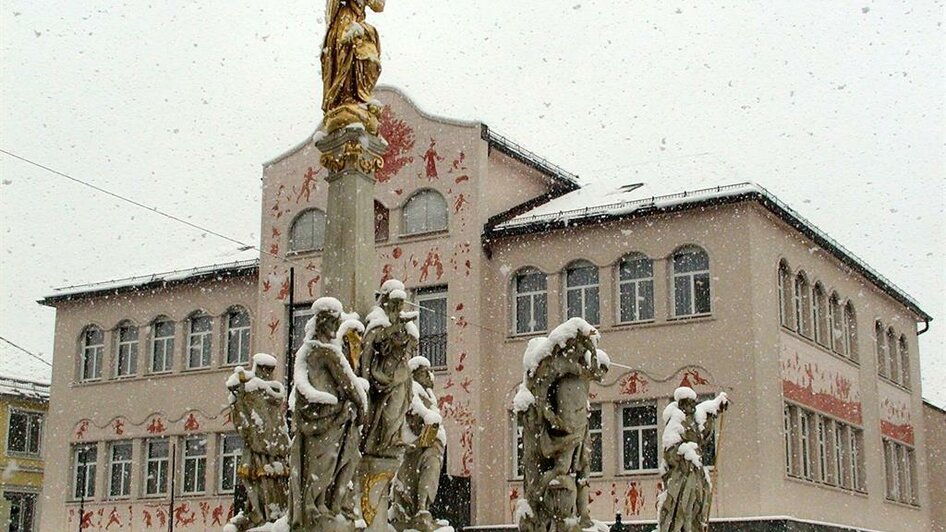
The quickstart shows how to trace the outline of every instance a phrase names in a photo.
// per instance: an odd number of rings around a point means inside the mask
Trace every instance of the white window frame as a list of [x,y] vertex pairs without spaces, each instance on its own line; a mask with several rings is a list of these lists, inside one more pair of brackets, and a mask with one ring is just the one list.
[[779,309],[779,317],[781,325],[789,329],[794,328],[791,322],[793,305],[792,307],[793,298],[789,296],[792,292],[792,281],[793,277],[787,263],[780,261],[778,268],[778,281]]
[[828,420],[824,416],[816,415],[816,438],[818,450],[818,474],[817,479],[821,482],[830,483],[829,451],[828,446],[828,436],[827,432],[828,426]]
[[846,442],[849,430],[846,424],[836,421],[834,423],[833,437],[835,460],[837,464],[837,485],[842,488],[847,489],[850,487],[850,479],[851,481],[850,468],[851,463],[849,451],[846,447]]
[[[659,470],[660,455],[661,449],[660,444],[657,414],[657,407],[655,402],[643,402],[639,403],[632,403],[622,404],[618,410],[618,414],[620,417],[620,436],[618,440],[620,461],[619,468],[621,474],[645,474],[655,472]],[[653,407],[655,420],[652,425],[642,425],[626,426],[624,423],[624,411],[628,409],[642,407]],[[638,442],[638,459],[639,469],[626,469],[627,460],[625,456],[624,443],[625,435],[632,432],[637,434]],[[653,468],[644,468],[644,430],[655,430],[655,439],[654,444],[657,450],[657,465]]]
[[[303,253],[307,252],[320,251],[324,248],[327,228],[327,215],[325,211],[317,208],[311,208],[302,211],[295,217],[290,225],[287,249],[291,253]],[[298,242],[296,232],[297,228],[305,219],[311,217],[312,228],[311,242]],[[319,241],[319,231],[321,231],[321,243]]]
[[[149,366],[149,373],[155,374],[170,373],[173,369],[173,362],[174,348],[177,326],[175,322],[169,319],[162,318],[155,320],[152,324],[152,337]],[[158,332],[158,324],[170,324],[171,332],[169,336],[157,336]],[[161,345],[164,365],[161,369],[156,369],[157,345]]]
[[[41,457],[43,452],[43,427],[45,420],[45,412],[19,408],[10,406],[8,410],[6,433],[6,452],[8,456]],[[12,441],[11,432],[14,416],[26,416],[26,424],[25,451],[16,450],[11,448]],[[38,423],[38,428],[36,436],[36,452],[29,450],[33,443],[34,429]]]
[[[603,424],[604,420],[602,408],[600,404],[591,405],[589,413],[589,437],[588,439],[589,447],[588,451],[589,455],[589,471],[592,476],[602,476],[604,471],[603,448],[604,443],[603,436]],[[592,467],[592,460],[596,447],[601,459],[600,461],[601,469],[596,471]],[[590,424],[591,418],[596,412],[600,422],[598,428],[592,428]],[[594,435],[598,435],[597,444],[595,444]]]
[[784,402],[783,409],[783,427],[785,458],[785,469],[787,474],[791,476],[795,476],[795,436],[793,428],[795,424],[794,419],[794,406]]
[[[696,246],[686,246],[675,251],[671,256],[670,265],[672,272],[670,291],[672,296],[671,303],[672,316],[676,319],[707,316],[712,314],[712,292],[713,294],[711,271],[711,263],[709,255],[704,248]],[[676,256],[690,253],[702,253],[705,257],[708,265],[706,269],[683,272],[678,272],[676,268]],[[706,311],[697,312],[696,291],[696,277],[705,275],[708,289],[709,307]],[[687,290],[689,294],[689,309],[683,313],[679,313],[676,304],[678,279],[687,279]]]
[[[201,313],[190,316],[188,320],[187,350],[186,369],[190,370],[210,368],[213,364],[213,342],[214,322],[213,317],[207,314]],[[198,320],[205,320],[209,322],[209,328],[205,331],[195,331],[194,328]],[[193,364],[195,353],[200,357],[198,365]]]
[[524,428],[520,422],[517,414],[513,413],[511,418],[512,434],[512,451],[511,455],[512,461],[512,479],[523,479],[523,474],[522,465],[519,458],[520,452],[524,453]]
[[910,389],[912,384],[911,367],[908,344],[907,341],[906,336],[901,334],[897,342],[898,354],[900,361],[901,380],[900,383],[905,389]]
[[[191,436],[183,439],[181,448],[183,457],[182,464],[181,490],[182,494],[203,494],[207,492],[206,485],[208,439],[204,436]],[[192,453],[188,447],[191,442],[198,443],[203,441],[202,450],[202,454]],[[188,475],[191,475],[192,483],[188,483]]]
[[[441,193],[433,189],[426,188],[417,191],[413,194],[405,201],[401,210],[401,236],[413,236],[445,231],[449,229],[449,209],[446,199]],[[418,201],[424,201],[423,206],[414,206],[414,208],[424,208],[424,222],[420,228],[409,228],[407,217],[412,204]],[[443,207],[443,227],[434,226],[434,220],[431,220],[431,206],[436,207]],[[429,198],[436,198],[434,201]],[[432,205],[433,201],[437,205]]]
[[886,334],[888,369],[888,377],[890,381],[900,385],[902,381],[902,374],[900,369],[899,352],[899,348],[897,335],[892,327],[887,330]]
[[[104,330],[96,326],[88,327],[83,331],[82,354],[80,361],[80,380],[83,382],[94,382],[102,379],[102,369],[105,346],[105,335]],[[101,344],[89,344],[89,334],[96,331],[101,335]],[[93,363],[90,376],[86,371],[87,367],[86,362],[91,355]]]
[[[134,452],[132,441],[116,441],[109,444],[108,493],[109,499],[122,499],[131,497],[131,487],[133,456]],[[116,459],[116,449],[119,447],[126,447],[130,450],[127,458]],[[122,476],[122,484],[119,488],[119,493],[115,492],[116,487],[114,483],[115,478],[116,468],[119,470]]]
[[[220,434],[219,439],[219,453],[218,481],[217,485],[219,493],[233,493],[236,487],[239,483],[239,478],[238,471],[240,466],[243,446],[243,441],[238,433],[228,433]],[[227,488],[223,485],[226,478],[227,469],[226,464],[229,459],[233,461],[231,482],[233,483],[233,487]],[[240,445],[235,451],[226,452],[226,440],[229,438],[234,438],[239,441]]]
[[[548,328],[548,276],[542,271],[532,268],[518,270],[512,278],[512,329],[511,333],[514,335],[530,335],[545,332]],[[545,288],[542,290],[536,290],[524,292],[520,292],[518,288],[518,280],[520,276],[529,275],[537,275],[542,277],[545,283]],[[518,314],[519,302],[520,297],[527,298],[529,303],[531,324],[535,324],[535,327],[528,327],[522,331],[519,330]],[[536,301],[539,296],[545,296],[545,307],[546,311],[544,327],[539,328],[536,318]]]
[[811,321],[812,317],[811,303],[812,299],[811,290],[811,285],[804,272],[799,272],[796,276],[793,283],[793,300],[795,312],[795,329],[797,333],[806,338],[813,338],[811,329],[812,325]]
[[[90,500],[94,500],[96,483],[98,452],[97,444],[83,444],[73,446],[72,450],[73,460],[72,493],[74,500],[79,500],[83,498]],[[85,450],[87,459],[84,468],[82,463],[79,459],[83,449]],[[79,485],[80,479],[80,470],[85,469],[84,487]],[[88,461],[88,452],[95,453],[91,461]]]
[[[624,256],[618,264],[616,275],[618,282],[616,298],[617,304],[616,323],[621,324],[648,323],[655,321],[655,291],[654,260],[641,253],[632,253]],[[622,278],[621,267],[624,263],[633,261],[647,261],[650,266],[650,276]],[[634,297],[630,311],[634,319],[628,320],[623,319],[624,304],[622,295],[625,286],[631,286]],[[642,318],[641,311],[647,298],[641,296],[641,287],[649,285],[650,294],[650,316]]]
[[[600,276],[599,267],[588,261],[582,260],[573,262],[567,267],[563,273],[563,278],[565,286],[563,304],[564,304],[563,313],[566,318],[579,317],[583,319],[592,325],[598,325],[600,322]],[[584,269],[593,270],[595,279],[594,283],[575,285],[569,285],[568,278],[570,272],[579,269]],[[577,295],[579,304],[580,315],[571,315],[568,303],[568,299],[570,295]],[[593,293],[596,297],[597,301],[597,308],[593,308],[589,301]],[[597,314],[597,319],[590,319],[592,313]]]
[[[144,441],[144,449],[145,467],[143,473],[142,491],[145,497],[158,497],[167,495],[169,488],[170,467],[171,457],[173,450],[173,446],[169,438],[151,438]],[[152,449],[154,445],[163,442],[166,446],[166,451],[163,457],[156,457],[152,455]],[[149,491],[149,477],[152,473],[152,467],[154,467],[155,480],[155,485],[159,491]]]
[[[237,307],[230,310],[227,314],[227,331],[225,356],[226,360],[226,365],[236,365],[249,363],[250,357],[250,339],[252,323],[250,315],[248,311],[241,307]],[[232,323],[235,317],[241,315],[246,316],[246,325],[233,326]],[[236,359],[231,358],[231,349],[234,345],[237,355]]]
[[857,339],[857,326],[856,311],[851,303],[847,302],[842,308],[842,328],[843,326],[844,355],[857,364],[859,361]]
[[886,335],[886,329],[881,321],[875,321],[875,341],[878,372],[879,375],[884,378],[889,378],[889,368]]
[[[32,531],[37,529],[39,513],[38,502],[40,494],[32,491],[16,491],[5,486],[3,493],[3,497],[10,512],[9,519],[9,523],[4,523],[3,530]],[[17,516],[17,520],[13,522],[13,508],[15,503],[20,504],[20,510]],[[24,506],[29,506],[29,511],[24,511]]]
[[800,442],[801,445],[800,452],[801,477],[808,480],[813,480],[813,467],[811,439],[811,412],[800,408],[799,428]]
[[424,336],[424,327],[421,326],[421,320],[427,320],[433,311],[423,306],[425,302],[439,300],[444,300],[444,312],[449,314],[449,309],[447,305],[448,297],[448,291],[446,286],[443,286],[417,292],[415,297],[419,312],[418,326],[421,336],[419,340],[418,355],[427,357],[432,369],[440,369],[448,367],[448,349],[449,345],[448,340],[448,317],[443,315],[443,333],[434,336],[443,336],[442,344],[443,348],[442,360],[433,360],[428,356],[422,352],[425,338],[430,338],[430,336]]
[[823,284],[819,282],[815,282],[812,291],[811,317],[812,321],[812,338],[817,345],[830,349],[830,339],[828,336],[830,333],[827,326],[827,317],[828,309],[827,296]]
[[[138,371],[139,336],[140,330],[136,325],[126,322],[119,326],[116,332],[116,366],[115,370],[117,378],[124,378],[136,376]],[[134,340],[125,340],[123,334],[126,331],[134,331]]]

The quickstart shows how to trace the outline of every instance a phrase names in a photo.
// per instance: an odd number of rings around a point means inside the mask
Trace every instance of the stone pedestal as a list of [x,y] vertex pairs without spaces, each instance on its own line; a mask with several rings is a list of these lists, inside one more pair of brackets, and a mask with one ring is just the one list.
[[375,173],[383,164],[382,157],[388,146],[378,137],[370,134],[361,128],[343,128],[315,140],[316,147],[322,152],[320,162],[330,172],[326,179],[329,183],[326,234],[322,264],[323,294],[339,299],[346,309],[353,309],[364,317],[373,304],[378,279],[375,269],[376,256],[374,238],[374,195]]
[[358,499],[362,516],[367,526],[365,530],[369,532],[387,532],[389,528],[388,521],[390,485],[400,465],[400,460],[395,458],[384,458],[372,456],[363,456],[359,469],[360,491]]

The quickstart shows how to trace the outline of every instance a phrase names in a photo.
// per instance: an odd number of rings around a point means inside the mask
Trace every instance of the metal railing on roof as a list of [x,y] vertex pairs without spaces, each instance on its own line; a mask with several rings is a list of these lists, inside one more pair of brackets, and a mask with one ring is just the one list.
[[512,155],[538,167],[546,173],[552,174],[575,185],[579,185],[579,179],[577,175],[567,171],[543,157],[537,154],[504,136],[496,132],[484,124],[483,128],[487,136],[486,140]]
[[219,271],[254,266],[259,259],[247,259],[234,261],[226,263],[187,268],[138,276],[133,276],[111,280],[53,288],[55,295],[72,292],[77,290],[88,291],[94,291],[101,288],[113,288],[146,284],[169,279],[184,279],[194,276]]

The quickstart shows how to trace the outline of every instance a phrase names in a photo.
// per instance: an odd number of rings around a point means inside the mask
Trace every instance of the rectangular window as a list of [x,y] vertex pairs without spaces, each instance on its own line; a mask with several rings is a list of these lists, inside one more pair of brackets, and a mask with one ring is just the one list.
[[883,439],[886,479],[886,495],[887,499],[908,504],[918,504],[916,469],[914,449],[889,439]]
[[36,529],[35,524],[37,494],[33,493],[25,493],[21,492],[5,491],[3,494],[9,508],[8,525],[7,532],[32,532]]
[[7,441],[7,453],[16,453],[36,456],[40,456],[41,448],[43,414],[38,412],[31,412],[11,409],[10,414]]
[[803,478],[811,479],[813,474],[812,467],[812,445],[811,419],[812,415],[808,412],[802,411],[800,417],[800,432],[801,454],[800,458],[801,462],[801,474]]
[[849,488],[851,475],[850,466],[849,451],[845,445],[849,428],[844,424],[839,422],[835,422],[835,431],[834,435],[835,451],[836,460],[838,464],[838,485],[844,488]]
[[212,355],[212,334],[213,322],[211,316],[194,316],[189,321],[188,348],[188,368],[192,369],[208,367],[211,365]]
[[206,470],[207,448],[207,441],[205,437],[191,437],[184,440],[183,473],[183,493],[204,493],[206,490]]
[[600,406],[592,406],[589,416],[589,465],[591,474],[599,474],[603,472],[603,464],[602,453],[603,449],[602,432],[602,412]]
[[243,310],[230,312],[228,316],[227,349],[226,363],[230,365],[247,363],[249,361],[250,347],[250,333],[251,327],[249,314]]
[[75,446],[73,456],[74,460],[73,477],[74,495],[75,499],[92,498],[95,496],[97,449],[94,444]]
[[305,336],[305,325],[314,315],[311,309],[311,303],[293,306],[291,317],[292,327],[291,351],[293,355],[302,346]]
[[532,271],[517,275],[515,281],[515,333],[521,334],[545,331],[547,327],[547,287],[545,274],[537,271]]
[[242,438],[236,433],[221,435],[220,442],[220,471],[219,488],[220,492],[227,493],[233,492],[238,482],[237,472],[239,467],[243,444]]
[[862,430],[851,427],[849,430],[849,439],[848,454],[850,458],[851,488],[858,491],[865,491],[863,455],[861,451],[862,445]]
[[783,405],[783,429],[785,453],[785,465],[786,473],[790,475],[794,475],[794,464],[795,444],[794,433],[792,429],[794,424],[793,419],[793,407],[787,404]]
[[435,290],[419,292],[417,296],[417,303],[420,307],[418,322],[420,335],[419,344],[419,353],[428,360],[433,368],[445,368],[447,364],[447,322],[448,318],[447,303],[447,292],[443,287]]
[[512,422],[513,430],[513,443],[514,447],[512,455],[513,457],[513,469],[515,478],[522,478],[524,473],[523,470],[523,454],[524,450],[523,445],[523,427],[519,421],[518,416],[514,414]]
[[118,332],[118,345],[116,375],[120,377],[134,375],[137,373],[138,354],[138,328],[133,326],[121,326]]
[[655,470],[658,465],[657,422],[656,404],[648,404],[623,407],[621,412],[622,420],[622,472],[633,472]]
[[817,433],[818,455],[818,480],[824,482],[829,482],[829,459],[828,444],[826,424],[826,419],[822,416],[817,416]]
[[161,373],[171,371],[173,358],[175,327],[173,322],[169,321],[156,321],[153,326],[153,335],[151,373]]
[[109,496],[114,498],[130,496],[131,488],[132,452],[132,442],[116,442],[111,444],[110,449],[109,480]]
[[104,347],[104,333],[101,329],[95,328],[90,328],[85,333],[82,362],[82,369],[81,377],[83,381],[89,381],[101,379],[101,375]]
[[170,457],[170,447],[168,439],[153,439],[146,442],[146,465],[145,488],[145,495],[150,496],[167,494]]
[[628,322],[649,321],[654,319],[654,297],[653,278],[647,279],[638,279],[627,281],[622,281],[620,285],[620,322]]

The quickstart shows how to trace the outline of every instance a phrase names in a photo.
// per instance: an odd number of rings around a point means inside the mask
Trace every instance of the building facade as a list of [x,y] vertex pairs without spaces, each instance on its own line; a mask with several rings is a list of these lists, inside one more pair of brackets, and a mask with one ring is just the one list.
[[946,504],[943,504],[943,493],[946,493],[946,449],[943,444],[946,440],[946,411],[927,402],[923,404],[923,415],[926,433],[929,474],[930,482],[929,491],[932,495],[932,524],[931,531],[936,532],[946,532]]
[[[775,516],[884,530],[928,530],[932,505],[920,385],[917,323],[930,319],[911,298],[759,186],[747,183],[683,193],[669,184],[604,181],[582,187],[576,177],[478,123],[448,120],[425,114],[398,91],[383,88],[377,96],[385,105],[380,132],[390,146],[377,177],[375,209],[378,281],[402,279],[420,310],[421,353],[431,360],[448,435],[445,473],[468,493],[446,490],[456,520],[478,526],[511,525],[515,504],[522,491],[518,460],[518,428],[510,409],[527,341],[578,315],[600,328],[602,347],[616,364],[592,397],[593,476],[591,509],[597,519],[608,520],[618,511],[631,521],[655,520],[662,411],[677,386],[688,385],[706,396],[725,390],[735,402],[719,426],[714,454],[714,517],[756,519]],[[229,510],[228,492],[220,487],[227,467],[225,374],[243,357],[228,358],[232,307],[247,311],[250,351],[270,352],[286,360],[299,344],[312,302],[321,294],[321,251],[325,237],[327,185],[317,149],[308,140],[263,166],[260,262],[175,276],[172,283],[129,280],[109,286],[80,287],[46,299],[58,309],[52,403],[65,405],[50,419],[49,430],[71,443],[49,451],[58,473],[47,481],[45,522],[66,526],[78,519],[79,449],[94,449],[95,474],[91,527],[105,529],[113,514],[134,524],[171,507],[170,496],[148,497],[150,428],[157,417],[178,454],[176,502],[164,519],[183,517],[179,528],[212,529]],[[157,339],[174,338],[169,372],[125,374],[122,345],[136,343],[141,365],[168,351]],[[128,465],[128,490],[110,495],[115,461]],[[206,447],[188,457],[192,435]],[[196,474],[205,478],[201,493],[190,492]],[[130,440],[130,459],[114,457]],[[128,322],[138,327],[137,336],[124,332]]]
[[3,529],[13,532],[32,532],[38,529],[41,507],[39,497],[43,484],[44,429],[49,397],[49,384],[44,382],[0,376],[0,425],[3,429],[0,441],[3,453],[0,459],[0,519]]

